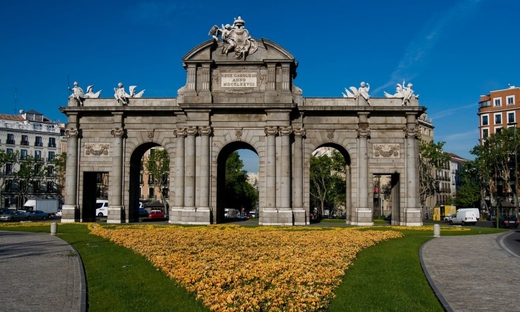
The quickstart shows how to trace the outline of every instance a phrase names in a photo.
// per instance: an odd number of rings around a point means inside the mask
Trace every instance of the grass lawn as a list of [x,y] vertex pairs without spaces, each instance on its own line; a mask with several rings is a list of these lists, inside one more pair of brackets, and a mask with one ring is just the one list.
[[[86,224],[60,224],[58,228],[58,236],[73,245],[81,255],[87,277],[88,311],[209,311],[200,302],[154,267],[143,257],[123,247],[117,246],[103,238],[89,234]],[[432,231],[426,231],[399,229],[405,237],[382,242],[375,246],[361,251],[354,263],[347,271],[342,283],[335,291],[336,297],[331,303],[329,311],[443,311],[443,308],[433,293],[422,271],[419,259],[420,246],[433,237]],[[460,232],[443,232],[442,235],[464,235],[494,233],[504,231],[500,229],[469,227],[470,231]],[[49,226],[35,227],[21,227],[0,227],[1,230],[49,232]],[[389,230],[388,226],[373,226],[370,230],[383,229]]]

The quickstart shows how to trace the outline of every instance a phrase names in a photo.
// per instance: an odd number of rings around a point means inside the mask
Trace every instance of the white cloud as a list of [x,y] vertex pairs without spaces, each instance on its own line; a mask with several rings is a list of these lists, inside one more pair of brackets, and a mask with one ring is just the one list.
[[423,28],[414,39],[409,43],[405,53],[401,59],[397,67],[391,75],[390,79],[382,86],[374,90],[375,93],[401,82],[404,78],[407,82],[420,75],[420,68],[424,63],[428,55],[444,32],[449,28],[446,26],[456,19],[461,19],[476,7],[481,0],[462,0],[446,10],[442,16],[433,16],[424,24]]

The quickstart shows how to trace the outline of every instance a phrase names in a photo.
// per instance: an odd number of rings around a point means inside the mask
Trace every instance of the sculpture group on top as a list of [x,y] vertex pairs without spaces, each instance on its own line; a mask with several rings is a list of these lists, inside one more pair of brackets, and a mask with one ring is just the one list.
[[368,83],[362,82],[361,81],[359,89],[353,86],[350,87],[351,93],[346,87],[345,89],[345,93],[343,93],[343,97],[350,98],[356,98],[356,100],[359,96],[363,97],[366,101],[369,106],[370,104],[369,100],[370,96],[368,93],[370,89],[370,85]]
[[99,96],[101,92],[101,90],[97,92],[93,92],[93,85],[89,85],[87,88],[87,93],[84,93],[83,88],[79,87],[78,82],[74,82],[73,85],[75,86],[71,87],[68,87],[69,90],[73,92],[69,97],[69,98],[73,98],[77,103],[78,105],[82,105],[85,98],[99,98]]
[[410,101],[413,97],[413,99],[418,99],[419,95],[415,95],[413,90],[412,89],[413,84],[409,82],[406,86],[404,79],[402,85],[398,83],[396,86],[396,91],[393,95],[386,92],[384,92],[385,96],[388,98],[401,98],[402,100],[402,105],[406,106]]
[[[419,95],[414,94],[412,87],[412,83],[405,84],[404,80],[402,85],[398,83],[396,87],[396,91],[393,95],[384,91],[385,98],[397,98],[402,99],[402,105],[405,106],[410,103],[411,99],[418,99]],[[369,106],[370,104],[369,100],[370,96],[368,93],[370,89],[370,85],[362,81],[359,88],[352,86],[349,89],[345,88],[345,93],[342,93],[344,98],[352,98],[356,99],[362,96],[366,101]]]
[[211,28],[208,34],[214,38],[214,40],[218,40],[219,35],[224,44],[222,48],[221,53],[226,55],[230,52],[234,52],[234,59],[245,59],[246,56],[256,52],[258,48],[256,41],[250,36],[248,30],[244,29],[245,22],[240,16],[234,19],[233,25],[228,24],[224,25],[220,28],[216,25]]
[[126,93],[125,89],[124,88],[123,83],[119,82],[118,84],[118,88],[114,88],[114,92],[115,92],[114,96],[115,98],[118,102],[119,103],[123,105],[128,105],[129,99],[130,98],[141,98],[145,91],[146,90],[143,90],[137,93],[135,91],[136,86],[130,86],[129,89],[130,94]]

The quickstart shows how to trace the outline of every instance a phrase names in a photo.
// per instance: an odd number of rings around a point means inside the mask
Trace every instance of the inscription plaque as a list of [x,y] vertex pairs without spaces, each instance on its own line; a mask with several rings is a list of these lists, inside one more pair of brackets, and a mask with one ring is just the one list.
[[246,73],[235,72],[233,73],[221,73],[221,88],[242,88],[257,87],[257,73],[250,73],[252,72]]

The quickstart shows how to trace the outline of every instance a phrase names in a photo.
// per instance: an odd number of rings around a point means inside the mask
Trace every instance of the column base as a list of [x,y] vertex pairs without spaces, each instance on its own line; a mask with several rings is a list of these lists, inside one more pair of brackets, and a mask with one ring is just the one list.
[[210,225],[210,211],[209,207],[184,207],[181,214],[181,220],[182,224],[201,225]]
[[122,206],[109,206],[108,208],[108,212],[107,223],[116,224],[125,223],[124,214],[124,207]]
[[61,223],[70,223],[77,222],[79,219],[79,211],[76,205],[63,205],[62,208],[62,212]]
[[264,208],[260,215],[261,225],[285,226],[293,226],[293,211],[289,208]]
[[350,223],[351,225],[364,226],[373,226],[374,224],[372,217],[372,210],[369,208],[356,208],[352,217],[352,219]]

